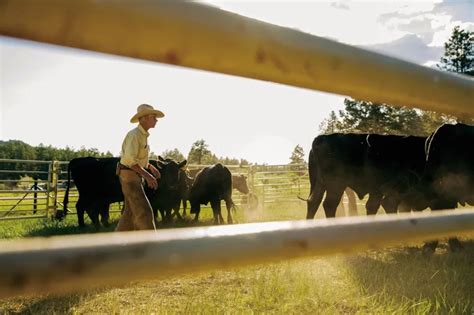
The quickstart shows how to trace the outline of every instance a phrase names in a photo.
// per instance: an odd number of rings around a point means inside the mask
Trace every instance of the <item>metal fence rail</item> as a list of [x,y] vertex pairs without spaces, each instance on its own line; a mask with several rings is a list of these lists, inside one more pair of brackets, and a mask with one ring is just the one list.
[[115,284],[138,279],[147,279],[203,270],[210,270],[308,256],[333,254],[339,252],[352,252],[420,240],[459,235],[471,235],[474,231],[474,210],[444,212],[436,214],[392,215],[373,217],[358,217],[312,221],[296,221],[257,223],[228,226],[132,232],[57,237],[0,242],[0,298],[28,293],[69,292],[105,284]]
[[30,219],[45,218],[51,213],[55,211],[56,200],[56,195],[54,189],[55,182],[54,169],[54,162],[50,161],[23,160],[13,159],[0,159],[0,221],[5,220]]
[[154,1],[146,0],[124,1],[51,0],[47,1],[25,0],[3,0],[0,9],[0,35],[20,38],[177,65],[224,73],[351,96],[357,99],[443,112],[460,117],[466,116],[474,117],[474,80],[432,69],[327,39],[248,18],[205,5],[184,1]]

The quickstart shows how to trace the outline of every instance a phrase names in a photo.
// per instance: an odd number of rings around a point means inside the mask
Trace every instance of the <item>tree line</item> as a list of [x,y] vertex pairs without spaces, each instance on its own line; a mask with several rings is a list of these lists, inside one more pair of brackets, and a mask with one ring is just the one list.
[[[41,144],[37,146],[33,146],[19,140],[11,140],[7,141],[0,141],[0,159],[34,160],[39,161],[69,161],[75,158],[84,157],[114,157],[110,151],[102,152],[95,148],[88,148],[82,147],[76,151],[69,147],[63,148],[59,148],[49,145],[48,146]],[[249,161],[242,159],[223,157],[218,157],[208,149],[208,144],[201,139],[194,142],[186,158],[189,164],[210,164],[221,163],[225,165],[250,165]],[[48,164],[0,162],[0,170],[21,170],[37,172],[48,171]],[[170,158],[179,161],[185,160],[185,156],[177,149],[165,150],[160,156],[164,158]],[[25,174],[8,173],[0,173],[0,179],[18,179]],[[32,178],[47,179],[47,174],[38,173],[30,175]],[[156,160],[159,156],[151,151],[150,158]]]
[[[41,144],[37,146],[33,146],[19,140],[11,140],[7,141],[0,141],[0,159],[32,160],[39,161],[69,161],[75,158],[84,157],[113,157],[112,153],[108,151],[104,153],[95,148],[88,148],[82,147],[76,151],[70,147],[62,148],[57,148],[53,146]],[[239,158],[219,157],[210,150],[208,145],[205,140],[201,139],[193,143],[189,152],[186,157],[177,148],[163,151],[160,156],[164,158],[170,158],[177,161],[188,160],[188,164],[205,165],[209,165],[217,163],[221,163],[225,165],[239,165],[243,166],[258,165],[250,163],[247,159]],[[48,171],[48,164],[0,162],[0,170],[5,170],[41,172]],[[298,144],[294,149],[289,158],[289,164],[305,164],[305,155],[302,147]],[[0,179],[11,179],[15,180],[27,175],[19,173],[0,173]],[[37,179],[46,180],[49,175],[40,173],[29,174],[30,178]],[[150,159],[158,159],[158,155],[151,151]]]
[[[383,134],[406,135],[427,136],[443,123],[453,123],[457,122],[474,123],[474,120],[462,121],[456,117],[440,113],[404,107],[398,107],[387,104],[379,104],[362,100],[344,99],[344,109],[338,112],[332,111],[329,116],[320,124],[319,128],[322,133],[327,134],[338,132],[347,133],[351,132],[356,133],[374,133]],[[451,36],[444,46],[445,49],[444,54],[437,65],[438,69],[468,76],[474,76],[474,32],[462,29],[457,25],[453,30]]]

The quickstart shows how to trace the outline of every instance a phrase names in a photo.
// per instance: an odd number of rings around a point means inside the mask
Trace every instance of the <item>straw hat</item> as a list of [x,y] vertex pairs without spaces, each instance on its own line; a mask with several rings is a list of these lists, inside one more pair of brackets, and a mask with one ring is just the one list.
[[153,108],[153,106],[146,104],[142,104],[137,107],[137,112],[130,120],[131,123],[137,123],[141,117],[151,114],[155,114],[157,118],[161,118],[164,117],[164,113],[159,110]]

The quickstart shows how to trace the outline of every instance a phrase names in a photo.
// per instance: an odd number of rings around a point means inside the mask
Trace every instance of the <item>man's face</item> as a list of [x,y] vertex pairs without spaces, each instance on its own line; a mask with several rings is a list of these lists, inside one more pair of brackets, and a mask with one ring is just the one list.
[[156,115],[152,114],[148,115],[147,114],[144,118],[144,122],[146,127],[150,128],[154,128],[157,122],[157,120]]

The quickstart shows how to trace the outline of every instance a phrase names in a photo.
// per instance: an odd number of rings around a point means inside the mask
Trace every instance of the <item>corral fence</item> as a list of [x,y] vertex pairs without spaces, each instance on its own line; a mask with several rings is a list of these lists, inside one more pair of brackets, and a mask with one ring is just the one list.
[[[67,188],[67,173],[68,161],[47,161],[0,159],[0,220],[5,220],[46,218],[54,214],[59,209],[63,209],[63,201],[65,192]],[[244,210],[251,210],[264,209],[269,204],[291,202],[302,202],[296,197],[301,196],[307,196],[309,192],[309,180],[306,164],[288,164],[286,165],[226,165],[234,176],[244,175],[247,179],[248,186],[254,199],[249,199],[249,195],[233,190],[233,198],[236,205]],[[75,213],[75,204],[78,199],[78,192],[74,185],[72,178],[70,184],[68,211],[73,214]],[[120,212],[123,203],[113,203],[110,208],[110,212]],[[198,170],[209,165],[189,165],[188,170]]]
[[[295,30],[258,21],[202,4],[184,1],[114,1],[54,0],[43,2],[32,0],[2,0],[0,8],[0,34],[17,38],[217,72],[339,94],[373,102],[413,107],[455,115],[460,118],[474,116],[474,80],[447,73]],[[120,283],[133,280],[182,274],[194,270],[210,270],[301,257],[354,251],[408,242],[459,235],[472,235],[474,228],[474,213],[472,209],[431,214],[412,214],[346,218],[331,220],[280,222],[160,231],[145,231],[59,237],[3,242],[0,247],[0,297],[30,293],[63,292],[87,289],[92,285]],[[192,268],[186,268],[192,260]]]

